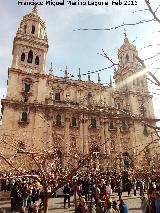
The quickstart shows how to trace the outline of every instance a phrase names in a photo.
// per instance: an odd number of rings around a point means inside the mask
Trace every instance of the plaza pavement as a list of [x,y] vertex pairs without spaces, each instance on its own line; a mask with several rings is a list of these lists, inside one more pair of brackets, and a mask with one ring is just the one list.
[[[63,198],[50,198],[49,201],[49,213],[65,213],[74,212],[73,196],[72,198],[71,196],[71,207],[69,210],[68,208],[64,209],[63,206]],[[139,194],[136,195],[138,196],[134,196],[133,193],[133,191],[129,197],[126,192],[123,192],[122,199],[125,201],[129,208],[129,213],[142,213],[141,208],[140,209],[141,204]],[[0,201],[0,208],[1,208],[5,209],[7,213],[10,213],[10,201]],[[117,194],[113,194],[112,196],[112,200],[118,200]],[[19,212],[14,212],[17,213]],[[43,211],[41,212],[43,213]]]

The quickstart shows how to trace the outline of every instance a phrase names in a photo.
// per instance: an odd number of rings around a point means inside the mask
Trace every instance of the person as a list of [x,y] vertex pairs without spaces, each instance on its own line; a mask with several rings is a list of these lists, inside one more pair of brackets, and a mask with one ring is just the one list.
[[121,198],[119,206],[120,209],[120,213],[128,213],[128,207],[124,202]]
[[68,208],[70,208],[70,199],[71,189],[69,185],[69,183],[67,183],[64,187],[63,194],[64,192],[64,208],[66,208],[66,203],[68,199]]
[[20,209],[22,205],[21,193],[19,189],[18,184],[15,184],[11,191],[10,198],[11,196],[11,211],[18,209]]
[[45,194],[45,190],[42,188],[40,192],[40,196],[39,196],[41,200],[40,205],[40,207],[44,207]]
[[141,199],[141,206],[142,212],[146,213],[148,208],[149,208],[149,202],[146,196],[142,196]]
[[115,199],[112,203],[112,207],[115,211],[116,213],[120,213],[120,210],[118,204],[116,200]]
[[104,213],[116,213],[116,212],[112,207],[112,202],[110,200],[106,200],[104,204]]
[[76,213],[87,213],[88,212],[88,208],[86,204],[85,198],[82,197],[80,200],[79,205],[76,207],[75,212]]
[[140,196],[144,196],[144,181],[142,180],[141,179],[139,183],[140,185],[139,184],[140,189]]
[[39,192],[38,188],[34,185],[33,184],[32,193],[32,197],[31,195],[32,201],[34,203],[39,200]]
[[160,213],[160,193],[158,192],[156,192],[155,197],[155,208],[156,212],[154,213]]
[[28,193],[28,188],[27,184],[23,184],[25,185],[22,185],[21,193],[22,199],[22,207],[25,207],[23,208],[27,207]]
[[76,188],[77,193],[79,197],[79,199],[82,195],[82,185],[79,183],[77,183]]
[[136,179],[134,179],[133,186],[134,192],[134,196],[136,196],[137,183]]
[[103,209],[103,205],[101,200],[98,200],[97,202],[96,209],[96,213],[103,213],[104,212]]
[[128,197],[130,194],[132,186],[131,181],[129,178],[128,181],[126,184],[127,191],[128,193]]
[[38,213],[38,204],[35,204],[35,203],[31,206],[29,206],[28,211],[28,213]]
[[120,178],[117,183],[117,188],[119,200],[121,200],[123,188],[122,180]]

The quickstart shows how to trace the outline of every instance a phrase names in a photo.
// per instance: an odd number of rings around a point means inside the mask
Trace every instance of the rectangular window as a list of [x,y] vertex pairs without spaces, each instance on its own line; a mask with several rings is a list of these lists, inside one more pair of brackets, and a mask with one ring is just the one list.
[[91,128],[96,128],[96,119],[95,118],[91,118]]
[[60,100],[60,93],[58,92],[56,93],[55,94],[55,100]]

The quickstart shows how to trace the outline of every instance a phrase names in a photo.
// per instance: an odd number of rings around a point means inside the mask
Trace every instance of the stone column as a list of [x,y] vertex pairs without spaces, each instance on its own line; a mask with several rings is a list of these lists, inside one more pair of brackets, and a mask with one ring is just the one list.
[[68,115],[66,115],[65,122],[65,128],[64,141],[65,145],[64,146],[65,150],[64,151],[66,155],[67,153],[67,156],[70,151],[69,149],[70,147],[69,133],[70,121],[70,116]]
[[83,120],[84,120],[83,127],[84,134],[83,135],[83,150],[84,154],[88,154],[89,150],[88,149],[88,118],[85,116]]
[[100,128],[101,134],[100,132],[101,136],[100,147],[100,152],[101,154],[105,154],[105,128],[104,124],[105,126],[104,119],[101,118],[100,123]]
[[105,125],[104,129],[105,133],[105,139],[107,142],[106,141],[105,146],[106,154],[108,154],[109,156],[110,152],[110,140],[107,139],[111,136],[109,135],[111,135],[108,129],[108,122],[106,122]]
[[84,144],[83,139],[83,116],[82,114],[80,118],[79,129],[79,148],[81,153],[83,153],[83,142]]

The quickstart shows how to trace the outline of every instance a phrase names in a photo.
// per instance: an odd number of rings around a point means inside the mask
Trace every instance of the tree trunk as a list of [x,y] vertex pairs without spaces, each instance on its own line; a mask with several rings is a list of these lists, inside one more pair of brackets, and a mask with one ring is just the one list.
[[44,213],[48,213],[48,192],[49,191],[45,190],[45,194],[44,203]]

